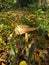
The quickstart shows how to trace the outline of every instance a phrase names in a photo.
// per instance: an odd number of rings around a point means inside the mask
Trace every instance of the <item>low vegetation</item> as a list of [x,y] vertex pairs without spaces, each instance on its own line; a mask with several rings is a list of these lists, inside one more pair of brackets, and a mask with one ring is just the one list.
[[[0,6],[0,65],[22,65],[22,64],[25,64],[25,65],[48,65],[49,64],[49,10],[48,7],[45,8],[45,7],[40,7],[39,9],[38,7],[36,8],[36,6],[38,3],[36,1],[34,2],[34,0],[32,1],[32,0],[31,1],[29,0],[29,1],[28,0],[25,1],[26,3],[24,3],[24,0],[20,1],[19,3],[16,4],[16,3],[13,2],[12,0],[11,1],[7,1],[8,0],[2,1],[0,3],[1,6]],[[21,35],[19,34],[19,35],[16,35],[15,31],[14,31],[17,26],[17,24],[19,26],[19,25],[28,25],[29,27],[33,27],[33,28],[39,27],[39,29],[31,32],[28,32],[28,38],[29,38],[28,42],[25,42],[25,37],[24,34]],[[33,5],[32,2],[34,2]],[[28,3],[27,5],[25,4]],[[19,0],[17,0],[18,2]],[[29,4],[31,5],[29,6]],[[21,3],[19,4],[19,3]],[[22,4],[20,5],[20,4]],[[37,4],[36,3],[37,3]],[[19,6],[18,5],[19,5]],[[23,6],[23,7],[22,7]],[[18,8],[18,9],[17,9]]]

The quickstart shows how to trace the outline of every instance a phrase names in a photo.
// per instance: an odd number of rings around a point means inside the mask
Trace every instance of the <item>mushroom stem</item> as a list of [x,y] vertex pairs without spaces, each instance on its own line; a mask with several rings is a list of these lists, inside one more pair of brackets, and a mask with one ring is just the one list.
[[28,40],[28,33],[25,33],[25,41],[27,44]]

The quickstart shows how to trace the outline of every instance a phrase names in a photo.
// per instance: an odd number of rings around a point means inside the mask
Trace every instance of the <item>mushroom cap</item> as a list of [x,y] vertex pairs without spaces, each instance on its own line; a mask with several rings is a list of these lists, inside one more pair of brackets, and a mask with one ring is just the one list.
[[20,35],[28,32],[31,31],[37,30],[39,27],[33,28],[32,26],[32,28],[27,25],[17,25],[17,26],[14,31],[15,31],[15,32],[18,36],[20,33]]
[[27,32],[29,32],[27,31],[31,28],[27,25],[19,25],[15,28],[15,32],[18,36],[18,34],[23,34]]

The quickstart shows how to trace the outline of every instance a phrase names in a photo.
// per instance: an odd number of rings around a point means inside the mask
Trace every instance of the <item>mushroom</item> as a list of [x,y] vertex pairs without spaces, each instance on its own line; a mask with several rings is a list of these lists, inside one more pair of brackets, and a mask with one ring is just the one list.
[[33,31],[38,29],[40,27],[32,28],[27,25],[17,25],[17,26],[14,30],[17,35],[21,34],[19,35],[25,34],[25,41],[28,42],[28,32]]

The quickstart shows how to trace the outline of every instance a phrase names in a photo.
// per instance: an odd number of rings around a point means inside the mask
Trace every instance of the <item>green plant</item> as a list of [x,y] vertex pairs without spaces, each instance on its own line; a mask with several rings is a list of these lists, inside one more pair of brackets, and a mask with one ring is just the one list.
[[28,64],[30,65],[30,63],[31,59],[36,47],[37,47],[38,41],[36,40],[31,46],[30,50],[29,51],[28,60]]

